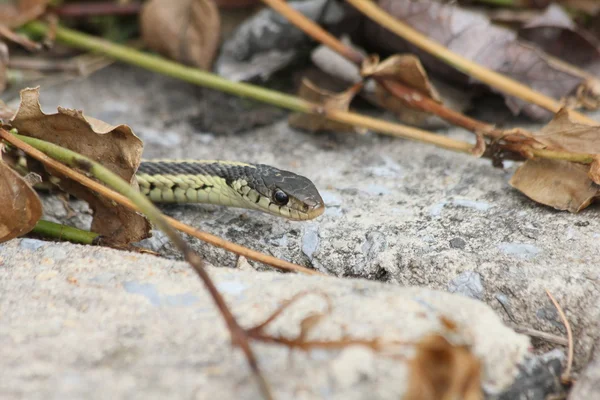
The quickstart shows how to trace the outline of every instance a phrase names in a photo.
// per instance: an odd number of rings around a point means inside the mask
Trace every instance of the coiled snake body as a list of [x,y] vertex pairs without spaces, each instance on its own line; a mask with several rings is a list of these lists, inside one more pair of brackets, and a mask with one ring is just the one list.
[[309,179],[291,172],[282,170],[266,165],[214,160],[153,160],[141,162],[136,175],[141,191],[156,203],[205,203],[258,210],[293,220],[307,220],[315,218],[324,212],[324,203],[317,189]]

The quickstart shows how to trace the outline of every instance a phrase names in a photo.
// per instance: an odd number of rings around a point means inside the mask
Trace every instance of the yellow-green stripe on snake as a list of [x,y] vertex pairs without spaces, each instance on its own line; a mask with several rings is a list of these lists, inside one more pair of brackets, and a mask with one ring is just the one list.
[[136,175],[142,193],[146,194],[155,203],[204,203],[258,210],[293,220],[307,220],[315,218],[324,212],[324,203],[316,187],[309,179],[291,172],[278,169],[267,165],[215,160],[150,160],[141,162]]

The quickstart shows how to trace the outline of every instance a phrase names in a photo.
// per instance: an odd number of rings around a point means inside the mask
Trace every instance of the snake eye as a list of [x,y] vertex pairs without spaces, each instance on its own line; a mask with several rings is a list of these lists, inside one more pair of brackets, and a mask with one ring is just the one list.
[[274,194],[273,197],[276,203],[278,203],[280,205],[285,205],[288,203],[289,199],[288,195],[286,193],[279,189],[277,189]]

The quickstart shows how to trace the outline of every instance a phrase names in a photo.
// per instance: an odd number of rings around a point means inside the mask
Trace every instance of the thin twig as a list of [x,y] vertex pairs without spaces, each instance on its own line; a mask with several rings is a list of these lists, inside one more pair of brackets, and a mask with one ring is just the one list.
[[95,161],[69,150],[48,142],[20,135],[12,134],[0,128],[0,137],[46,165],[50,165],[58,171],[68,176],[73,175],[73,170],[43,153],[45,152],[51,153],[56,157],[71,166],[83,169],[95,177],[111,186],[122,194],[127,196],[148,219],[167,235],[174,244],[182,253],[204,284],[217,306],[230,332],[233,344],[239,346],[243,351],[262,392],[266,399],[272,399],[271,391],[267,382],[260,371],[257,360],[249,344],[249,338],[244,329],[240,326],[205,269],[204,261],[197,253],[193,251],[175,230],[171,226],[156,207],[142,194],[121,178]]
[[[456,111],[450,109],[417,91],[404,85],[400,82],[380,77],[372,77],[385,89],[398,99],[416,109],[434,114],[454,125],[460,126],[476,134],[479,139],[483,135],[489,137],[494,140],[509,139],[510,134],[487,123],[474,119]],[[288,19],[292,23],[316,40],[327,46],[355,64],[360,68],[366,58],[361,53],[346,45],[304,15],[281,0],[261,0]],[[589,154],[533,148],[522,143],[512,143],[502,147],[522,155],[526,158],[535,157],[569,161],[588,164],[594,161],[594,156]],[[587,122],[597,124],[597,122],[587,118]]]
[[[317,115],[340,122],[373,130],[387,135],[415,140],[432,144],[448,149],[469,154],[474,144],[453,139],[423,130],[395,123],[388,122],[354,113],[326,109],[321,105],[309,102],[303,99],[250,84],[230,81],[211,73],[170,61],[158,56],[146,53],[62,27],[58,27],[56,39],[67,45],[103,54],[121,61],[198,85],[243,97],[247,97],[256,100],[294,111]],[[44,35],[48,27],[40,22],[33,22],[26,25],[23,29],[31,33]]]
[[30,51],[36,51],[41,49],[42,47],[38,42],[34,42],[27,38],[14,32],[9,28],[6,25],[0,24],[0,37],[4,37],[4,38],[22,46],[26,49]]
[[325,314],[330,314],[333,308],[330,297],[324,292],[318,291],[303,291],[296,294],[288,299],[264,321],[247,330],[248,334],[255,333],[260,333],[264,331],[264,329],[276,319],[285,311],[289,308],[296,302],[306,297],[311,294],[315,294],[320,296],[324,298],[327,304],[327,309]]
[[552,343],[564,346],[568,346],[568,340],[563,337],[526,327],[522,326],[514,325],[510,327],[517,332]]
[[[166,217],[167,221],[176,229],[197,238],[198,239],[231,252],[284,271],[302,273],[308,275],[326,276],[326,274],[283,260],[255,251],[234,243],[230,242],[219,237],[206,232],[200,231],[192,227],[170,217]],[[125,202],[118,201],[115,195],[112,199],[123,205],[128,206]]]
[[[170,61],[158,56],[144,53],[140,51],[113,43],[59,26],[56,33],[58,41],[71,46],[103,54],[118,60],[198,85],[243,97],[247,97],[259,101],[290,110],[319,116],[358,127],[366,128],[386,135],[414,140],[435,145],[439,147],[463,153],[472,154],[473,144],[429,132],[424,130],[365,116],[355,113],[331,109],[327,109],[321,105],[309,102],[298,97],[278,92],[247,83],[233,82],[211,73]],[[524,145],[518,149],[520,154],[553,159],[567,159],[576,162],[589,164],[593,159],[589,154],[560,151],[546,151],[539,155],[537,150]],[[26,25],[23,29],[34,34],[44,34],[47,30],[47,26],[40,22],[33,22]]]
[[570,372],[572,367],[573,360],[574,346],[571,326],[562,308],[552,295],[548,289],[545,289],[548,296],[552,302],[560,316],[563,323],[567,331],[568,347],[568,352],[567,365],[565,370],[561,376],[561,380],[566,384],[571,382]]
[[[397,81],[382,77],[373,77],[379,84],[396,98],[414,108],[434,114],[455,125],[460,126],[472,132],[482,133],[490,137],[498,139],[502,137],[504,133],[490,124],[473,119],[461,113],[448,108],[420,92]],[[282,0],[261,0],[264,2],[314,39],[327,46],[353,63],[360,68],[366,59],[361,53],[346,45],[330,33]]]
[[62,61],[54,59],[46,59],[35,57],[14,56],[9,59],[8,66],[9,68],[42,71],[49,71],[72,72],[76,73],[80,70],[78,64],[71,61]]
[[[507,94],[512,95],[530,103],[535,104],[549,111],[556,113],[562,108],[563,104],[495,71],[491,70],[455,53],[387,13],[374,2],[370,0],[345,0],[366,16],[385,28],[458,70]],[[592,123],[598,123],[592,119],[576,111],[571,111],[574,118],[581,122]]]

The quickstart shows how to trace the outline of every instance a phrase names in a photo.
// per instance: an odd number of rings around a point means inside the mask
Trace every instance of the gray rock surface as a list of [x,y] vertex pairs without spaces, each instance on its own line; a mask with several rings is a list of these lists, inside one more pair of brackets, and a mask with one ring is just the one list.
[[[304,174],[316,183],[327,204],[327,212],[317,220],[304,223],[286,221],[256,212],[197,205],[163,207],[166,213],[187,223],[248,247],[340,277],[360,277],[403,286],[418,286],[442,290],[459,288],[458,292],[481,299],[497,311],[507,322],[564,336],[564,327],[544,291],[549,289],[564,309],[574,329],[577,371],[586,365],[593,344],[600,339],[599,272],[596,261],[600,258],[600,222],[598,206],[593,206],[577,215],[557,211],[534,203],[510,187],[507,182],[518,165],[507,161],[505,170],[492,168],[489,161],[447,151],[423,144],[372,134],[311,134],[290,129],[284,120],[240,133],[240,126],[257,120],[268,121],[275,115],[272,108],[251,105],[253,116],[249,122],[244,108],[238,108],[241,101],[136,69],[113,66],[83,81],[41,90],[41,100],[46,112],[54,111],[57,105],[84,109],[86,114],[114,123],[128,123],[145,142],[145,158],[216,158],[265,163]],[[190,243],[214,265],[233,268],[237,257],[192,239]],[[167,241],[158,237],[144,243],[167,257],[180,258]],[[47,215],[65,222],[65,212],[60,203],[46,196]],[[469,140],[471,135],[459,130],[450,130],[444,133],[451,137]],[[89,223],[89,215],[66,221],[82,227]],[[538,351],[552,350],[553,345],[536,342]],[[75,202],[76,209],[86,208]]]
[[559,350],[554,350],[537,357],[528,357],[526,361],[519,366],[519,373],[513,385],[499,396],[499,400],[545,400],[551,398],[557,398],[564,397],[566,393],[566,389],[561,382],[562,366],[565,361],[565,354]]
[[[0,398],[8,400],[57,398],[66,399],[255,399],[260,397],[240,351],[232,350],[225,325],[200,282],[187,264],[151,256],[69,244],[52,244],[30,239],[9,241],[0,247],[0,358]],[[306,291],[326,293],[332,301],[332,313],[311,330],[307,340],[338,340],[345,336],[361,339],[416,341],[428,334],[441,333],[454,343],[471,345],[473,353],[482,361],[482,384],[492,394],[509,386],[518,372],[518,365],[529,357],[529,339],[505,326],[495,312],[482,303],[464,297],[422,288],[401,288],[396,285],[329,277],[313,277],[267,272],[258,273],[211,267],[209,272],[240,322],[248,327],[258,324],[294,294]],[[390,347],[380,354],[360,345],[337,350],[290,351],[282,346],[255,344],[254,348],[261,367],[278,399],[399,399],[406,390],[408,367],[406,363],[413,353],[410,346]],[[320,296],[312,294],[298,302],[269,329],[271,333],[290,337],[298,334],[300,322],[307,316],[324,311],[326,303]],[[448,330],[441,317],[449,318],[457,324],[457,329]]]

